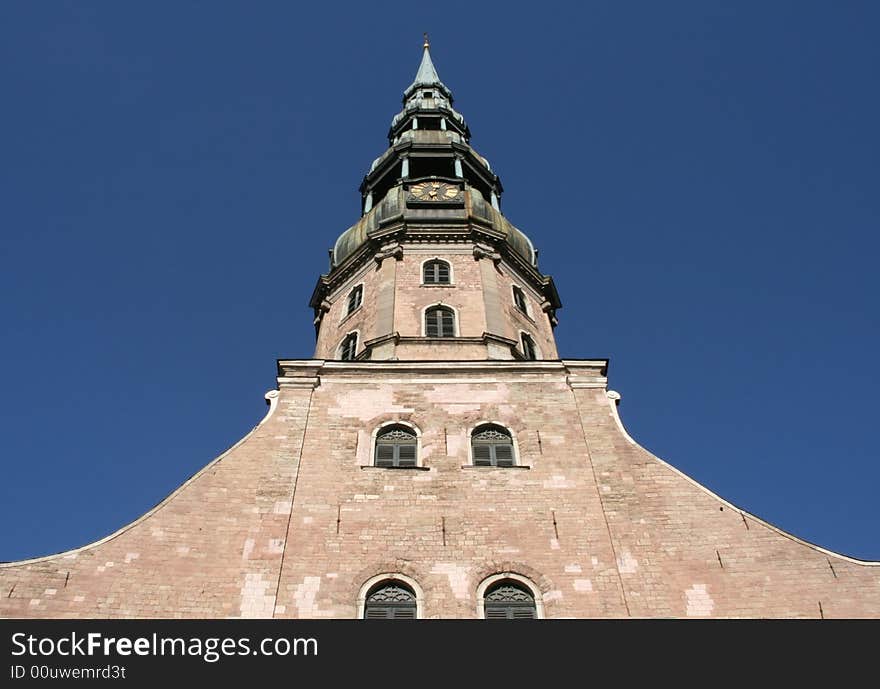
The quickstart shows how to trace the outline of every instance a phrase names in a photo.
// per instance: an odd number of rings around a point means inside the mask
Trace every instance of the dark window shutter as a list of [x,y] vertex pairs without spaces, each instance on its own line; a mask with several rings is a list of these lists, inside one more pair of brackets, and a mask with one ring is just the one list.
[[423,280],[425,284],[448,284],[450,281],[450,269],[449,264],[443,261],[432,261],[425,264]]
[[527,309],[525,296],[523,290],[519,288],[514,286],[513,291],[515,305],[518,309],[524,313],[527,313]]
[[417,610],[415,595],[410,588],[401,582],[393,581],[388,581],[371,590],[365,604],[364,619],[415,619]]
[[487,444],[473,444],[473,463],[477,466],[488,466],[492,465],[491,450],[491,446]]
[[402,466],[409,467],[417,466],[417,438],[412,429],[401,425],[395,425],[386,428],[377,436],[375,450],[375,466],[396,467]]
[[394,462],[394,445],[390,444],[377,444],[376,451],[376,466],[393,466]]
[[348,296],[347,311],[348,315],[358,308],[359,308],[362,302],[362,297],[363,289],[361,285],[359,285],[352,289]]
[[524,333],[523,333],[521,337],[524,358],[528,360],[537,360],[536,350],[534,342],[530,336]]
[[505,445],[499,444],[493,446],[496,462],[498,466],[513,466],[513,449],[512,445]]
[[429,311],[427,315],[426,332],[426,336],[431,337],[439,337],[439,321],[436,311]]
[[454,314],[450,311],[444,310],[441,311],[442,323],[440,337],[454,337]]
[[536,611],[534,607],[520,606],[510,608],[510,619],[536,619]]
[[431,337],[454,337],[455,333],[454,325],[455,321],[454,314],[452,310],[445,307],[433,307],[426,312],[426,336]]
[[438,283],[445,284],[449,283],[450,279],[450,273],[448,264],[444,262],[438,262],[436,265],[436,280]]
[[531,592],[527,590],[519,583],[508,581],[502,581],[487,591],[484,600],[485,619],[507,619],[514,620],[537,619],[537,612],[534,598]]
[[368,605],[365,612],[365,619],[388,619],[391,615],[391,608],[387,606],[372,605]]
[[487,605],[485,608],[485,615],[486,619],[508,619],[507,610],[502,607],[496,607]]
[[398,466],[416,466],[416,445],[404,445],[402,444],[398,446],[399,456]]
[[416,619],[416,607],[414,603],[413,605],[402,606],[395,606],[390,619]]
[[342,345],[341,358],[343,360],[354,360],[357,350],[357,334],[353,333],[346,337]]
[[505,428],[494,424],[485,424],[475,429],[471,438],[474,462],[475,466],[515,466],[515,455],[511,435]]
[[383,605],[368,603],[365,612],[365,619],[416,619],[416,609],[415,604],[391,604]]

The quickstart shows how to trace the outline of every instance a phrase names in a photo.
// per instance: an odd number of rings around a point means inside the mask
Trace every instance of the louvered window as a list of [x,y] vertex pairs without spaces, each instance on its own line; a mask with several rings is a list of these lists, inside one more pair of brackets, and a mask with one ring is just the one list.
[[537,356],[535,344],[532,338],[527,333],[522,333],[521,338],[523,354],[525,359],[530,360],[536,360]]
[[377,437],[375,451],[375,465],[381,467],[417,467],[417,436],[410,428],[398,425],[384,428]]
[[507,581],[503,581],[496,584],[486,592],[484,603],[485,619],[519,620],[537,618],[537,612],[534,598],[530,591],[518,583]]
[[448,338],[455,336],[455,316],[453,310],[447,307],[438,306],[430,308],[426,312],[426,337],[433,337]]
[[357,351],[358,337],[356,333],[352,333],[345,338],[340,348],[340,360],[354,360]]
[[416,619],[417,611],[415,594],[409,587],[398,581],[386,581],[373,588],[365,600],[364,619]]
[[424,284],[450,284],[450,266],[447,262],[440,260],[427,261],[424,265],[424,271],[423,280]]
[[524,291],[520,288],[516,286],[513,286],[513,292],[514,302],[517,309],[526,314],[528,314],[526,299]]
[[348,296],[347,305],[347,315],[353,312],[361,306],[363,293],[363,285],[358,285],[351,290]]
[[473,466],[514,466],[514,451],[512,438],[509,432],[501,426],[493,425],[485,425],[477,428],[472,435]]

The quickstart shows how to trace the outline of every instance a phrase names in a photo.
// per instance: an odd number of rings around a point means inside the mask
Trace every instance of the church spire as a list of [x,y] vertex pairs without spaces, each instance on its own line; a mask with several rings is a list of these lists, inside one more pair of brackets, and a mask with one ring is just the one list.
[[554,359],[558,355],[553,335],[559,299],[551,278],[539,273],[536,250],[528,237],[501,213],[502,184],[486,159],[469,144],[469,131],[463,117],[453,109],[447,87],[439,79],[426,37],[415,81],[407,88],[403,107],[391,122],[388,148],[373,161],[359,188],[362,201],[360,219],[339,236],[331,251],[331,270],[320,278],[311,299],[317,332],[316,358],[392,360]]
[[430,45],[427,33],[425,33],[424,38],[422,58],[413,83],[408,87],[404,93],[404,103],[420,88],[434,88],[442,91],[447,98],[452,102],[452,96],[451,92],[441,80],[431,58],[430,51]]

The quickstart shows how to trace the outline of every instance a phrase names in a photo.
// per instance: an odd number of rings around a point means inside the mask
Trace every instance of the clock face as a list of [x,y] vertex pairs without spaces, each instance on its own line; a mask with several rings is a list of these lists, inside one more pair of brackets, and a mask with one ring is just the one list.
[[433,181],[428,181],[415,184],[410,187],[411,194],[419,201],[449,201],[454,199],[460,194],[460,190],[457,186],[445,182]]

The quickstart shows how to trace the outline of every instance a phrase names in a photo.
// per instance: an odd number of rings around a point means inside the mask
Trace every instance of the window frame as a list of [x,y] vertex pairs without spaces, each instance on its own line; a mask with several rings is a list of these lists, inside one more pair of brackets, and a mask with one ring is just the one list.
[[416,619],[424,619],[424,594],[419,584],[411,577],[401,572],[386,572],[374,576],[367,580],[361,587],[358,593],[356,619],[366,620],[366,604],[369,597],[382,583],[394,584],[392,583],[402,584],[409,588],[415,595],[416,611]]
[[[486,421],[477,424],[469,431],[468,440],[470,466],[482,468],[511,468],[520,467],[518,448],[514,434],[510,428],[496,421]],[[476,460],[474,449],[474,436],[478,434],[483,430],[491,428],[503,431],[510,438],[511,456],[511,464],[497,464],[497,452],[495,448],[496,444],[484,443],[481,440],[476,442],[487,445],[491,448],[489,464],[482,463],[478,464]]]
[[[484,592],[484,620],[512,620],[537,619],[537,608],[534,595],[531,590],[519,583],[506,578],[495,583]],[[489,598],[498,590],[505,587],[526,594],[530,601],[510,601],[497,603]],[[517,610],[527,611],[527,615],[517,614]],[[494,614],[490,615],[490,610],[496,612],[502,612],[502,615]]]
[[[534,337],[528,332],[520,330],[520,347],[524,360],[531,361],[536,361],[540,360],[540,351]],[[530,345],[531,352],[533,356],[530,357],[526,344],[526,340]]]
[[[448,339],[458,337],[459,328],[458,327],[458,313],[455,308],[447,304],[435,303],[425,307],[423,311],[422,318],[423,336],[435,339]],[[442,322],[441,325],[441,334],[435,335],[428,334],[428,320],[429,314],[434,313],[440,311],[451,313],[452,317],[452,335],[442,335]]]
[[[379,426],[375,429],[372,435],[370,466],[385,469],[415,469],[422,468],[421,459],[421,433],[417,427],[410,423],[403,421],[390,421]],[[378,449],[382,435],[392,431],[397,427],[410,431],[415,436],[415,453],[414,464],[410,464],[400,465],[399,451],[398,447],[404,443],[394,444],[393,465],[383,464],[379,464]]]
[[[345,319],[360,309],[363,305],[364,283],[359,283],[352,287],[347,294],[346,299],[346,304]],[[352,298],[357,294],[357,304],[352,307]]]
[[[337,348],[337,359],[341,361],[352,361],[356,360],[360,343],[359,331],[355,330],[347,333],[340,343]],[[354,341],[354,347],[351,358],[344,357],[346,344],[352,340]]]
[[[449,261],[436,256],[422,261],[420,269],[421,279],[421,285],[428,287],[446,287],[454,285],[454,279],[452,263]],[[433,263],[440,264],[445,264],[448,270],[447,282],[430,282],[426,281],[428,265]]]
[[[518,285],[512,283],[511,287],[513,298],[513,302],[515,309],[530,319],[532,318],[531,310],[530,310],[528,297],[526,295],[525,290]],[[520,304],[518,297],[521,297],[522,304]]]
[[531,593],[535,606],[535,619],[546,619],[543,601],[543,594],[540,588],[532,581],[526,577],[515,572],[507,571],[497,573],[487,577],[479,584],[476,591],[477,603],[477,615],[479,619],[487,619],[485,613],[485,597],[495,586],[507,581],[520,586]]

